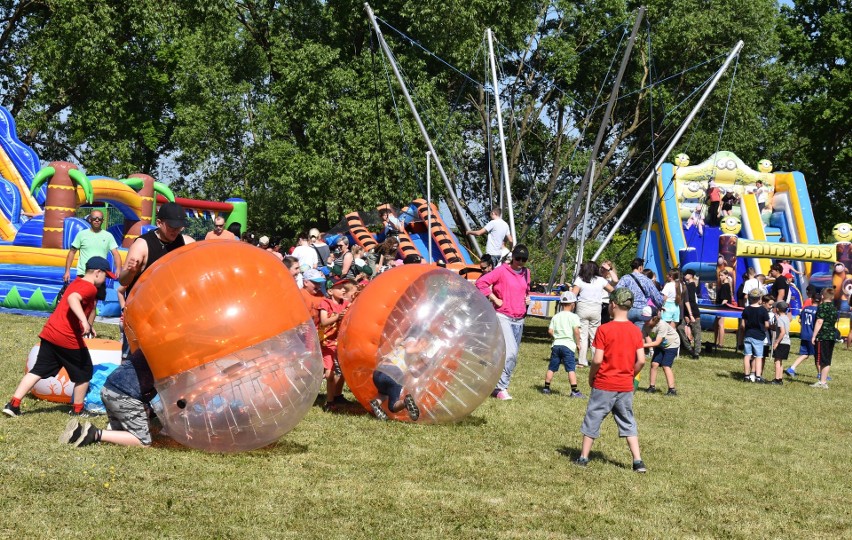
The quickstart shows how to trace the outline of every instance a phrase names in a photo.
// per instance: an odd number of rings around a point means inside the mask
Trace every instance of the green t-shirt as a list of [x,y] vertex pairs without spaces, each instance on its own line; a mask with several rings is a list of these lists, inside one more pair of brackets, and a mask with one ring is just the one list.
[[95,233],[89,228],[78,233],[71,245],[79,251],[79,255],[77,269],[77,276],[83,276],[85,273],[85,266],[88,259],[94,256],[100,256],[106,258],[110,251],[118,248],[116,241],[112,234],[105,230]]
[[579,317],[574,313],[570,311],[560,311],[551,319],[549,327],[553,332],[554,341],[553,346],[560,345],[565,346],[576,353],[577,351],[577,346],[574,339],[574,329],[580,327],[581,323]]
[[833,341],[836,339],[835,334],[835,326],[837,322],[837,310],[832,302],[823,302],[817,307],[816,319],[822,319],[822,325],[816,337],[816,340],[821,341]]

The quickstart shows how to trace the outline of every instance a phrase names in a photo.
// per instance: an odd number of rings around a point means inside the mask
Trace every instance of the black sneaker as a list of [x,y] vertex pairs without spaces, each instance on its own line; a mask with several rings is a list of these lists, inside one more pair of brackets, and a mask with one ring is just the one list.
[[541,393],[545,395],[551,395],[551,389],[548,387],[544,387],[541,389]]
[[676,389],[674,388],[669,388],[665,395],[668,396],[676,396],[678,395]]
[[767,382],[761,377],[759,376],[757,377],[756,377],[754,382],[759,384],[763,384]]
[[82,431],[82,427],[78,418],[74,417],[68,421],[64,430],[57,441],[61,444],[69,444],[73,441],[77,440],[80,436]]
[[783,383],[782,379],[775,379],[769,382],[768,383],[768,384],[775,385],[783,385]]
[[697,360],[701,358],[700,357],[699,353],[695,352],[694,351],[691,355],[691,357],[693,360]]
[[657,391],[655,386],[650,386],[644,391],[649,394],[653,394]]
[[385,413],[381,406],[382,402],[378,399],[374,399],[369,402],[372,411],[374,415],[378,420],[385,421],[389,419],[388,415]]
[[79,413],[75,412],[73,409],[68,412],[68,415],[73,417],[80,418],[89,418],[93,416],[89,413],[89,412],[84,409],[82,409]]
[[76,447],[86,446],[94,443],[96,438],[97,430],[91,423],[87,422],[82,426],[79,436],[73,440],[72,444]]
[[589,459],[581,456],[577,458],[577,459],[573,461],[574,464],[581,467],[586,467],[589,463]]
[[345,398],[343,394],[342,394],[335,397],[334,398],[332,402],[334,405],[339,405],[348,406],[353,404],[353,402]]
[[418,421],[420,414],[420,409],[416,404],[414,398],[409,394],[407,394],[404,399],[404,403],[410,419],[413,421]]
[[10,417],[17,417],[22,415],[20,407],[16,407],[12,406],[11,402],[8,402],[4,407],[2,411],[5,414]]
[[643,461],[639,460],[640,461],[634,461],[632,467],[634,472],[641,473],[646,473],[647,471],[646,467]]

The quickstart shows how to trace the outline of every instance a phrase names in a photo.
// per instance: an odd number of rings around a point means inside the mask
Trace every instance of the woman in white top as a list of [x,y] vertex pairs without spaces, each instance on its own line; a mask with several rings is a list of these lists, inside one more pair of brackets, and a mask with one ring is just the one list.
[[682,285],[680,281],[680,272],[676,270],[672,270],[668,275],[668,279],[662,290],[665,301],[661,315],[661,319],[670,324],[674,329],[680,321],[680,308],[682,296]]
[[[601,321],[601,305],[604,292],[610,292],[614,289],[600,274],[598,266],[594,261],[587,261],[580,266],[579,274],[574,283],[572,290],[577,297],[577,304],[576,313],[581,320],[580,335],[580,342],[578,346],[578,364],[582,366],[588,366],[587,352],[594,340],[596,333]],[[594,355],[594,347],[591,351]]]

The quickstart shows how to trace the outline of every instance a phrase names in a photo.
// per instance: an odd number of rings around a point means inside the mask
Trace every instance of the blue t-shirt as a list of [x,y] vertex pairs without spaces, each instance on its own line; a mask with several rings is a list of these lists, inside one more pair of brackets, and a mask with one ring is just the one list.
[[801,324],[800,335],[801,341],[810,342],[813,336],[813,331],[816,319],[817,305],[811,305],[802,309],[800,313],[800,322]]

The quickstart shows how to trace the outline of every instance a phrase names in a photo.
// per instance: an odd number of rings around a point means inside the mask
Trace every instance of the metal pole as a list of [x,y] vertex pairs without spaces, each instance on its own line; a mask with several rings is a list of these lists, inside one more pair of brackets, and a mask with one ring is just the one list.
[[[588,217],[590,209],[592,190],[592,186],[590,184],[587,194],[583,224],[578,253],[577,258],[577,263],[575,267],[575,276],[579,270],[579,267],[582,262],[584,255],[584,246],[586,237],[588,230]],[[590,178],[594,178],[596,162],[592,161],[591,163]]]
[[[582,201],[581,197],[586,189],[592,191],[591,183],[593,179],[590,173],[592,169],[591,164],[595,161],[609,124],[612,112],[617,101],[619,88],[631,54],[635,41],[645,10],[644,6],[637,9],[636,19],[623,56],[603,118],[598,131],[587,168],[582,180],[576,197],[574,197],[568,210],[568,219],[564,231],[570,231],[574,228],[579,217],[579,207]],[[562,261],[567,244],[569,234],[564,233],[549,282],[551,288],[555,280],[557,270]]]
[[[365,9],[377,36],[378,41],[393,70],[402,90],[403,94],[431,154],[453,204],[462,222],[465,234],[471,230],[463,209],[447,176],[424,125],[414,104],[382,33],[372,10],[368,3],[364,3]],[[476,242],[472,242],[476,254],[481,257],[481,250]]]
[[493,45],[493,39],[491,30],[489,27],[486,32],[489,50],[489,55],[496,110],[498,125],[498,131],[501,153],[502,170],[505,183],[507,208],[508,206],[510,232],[515,243],[517,243],[518,239],[516,233],[509,173],[505,144],[505,139],[502,119],[501,104]]
[[739,53],[744,45],[743,41],[738,41],[731,51],[723,64],[717,72],[693,109],[684,121],[657,162],[654,168],[642,184],[637,192],[592,258],[595,261],[600,255],[637,202],[640,196],[654,178],[656,174],[680,139],[697,113],[717,84],[733,60]]
[[655,190],[652,188],[651,204],[647,223],[646,228],[646,233],[642,251],[642,259],[646,259],[649,246],[650,242],[650,235],[654,217],[654,213],[656,208],[657,198],[654,194]]
[[432,242],[431,238],[432,228],[432,214],[431,207],[432,209],[431,196],[431,151],[426,151],[426,168],[427,190],[427,231],[426,244],[428,251],[428,263],[432,264]]

